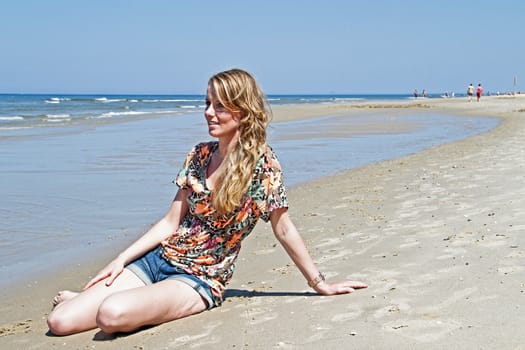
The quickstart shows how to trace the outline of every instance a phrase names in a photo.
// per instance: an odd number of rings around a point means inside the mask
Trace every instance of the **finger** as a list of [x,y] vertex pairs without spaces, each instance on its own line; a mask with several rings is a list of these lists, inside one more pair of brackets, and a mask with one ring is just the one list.
[[116,277],[115,275],[112,275],[105,280],[105,284],[106,286],[110,286],[112,284]]
[[345,291],[347,293],[351,293],[355,291],[355,289],[351,287],[347,287]]
[[98,274],[87,283],[83,289],[85,290],[88,289],[103,279],[105,277],[102,275]]
[[91,280],[84,286],[83,290],[86,290],[93,286],[96,282],[93,278],[92,280]]
[[332,284],[327,284],[327,288],[326,292],[321,294],[329,295],[344,294],[352,293],[354,290],[351,285],[342,281],[341,282],[331,283]]
[[106,278],[105,284],[106,286],[110,286],[119,275],[121,274],[122,270],[117,270],[119,271],[113,271],[107,279]]
[[355,289],[360,289],[367,288],[368,286],[367,284],[362,282],[356,281],[350,281],[350,285]]
[[339,294],[347,293],[351,293],[353,292],[357,289],[367,288],[367,285],[363,283],[359,282],[351,281],[347,281],[345,282],[340,282],[339,287],[337,290],[338,295]]

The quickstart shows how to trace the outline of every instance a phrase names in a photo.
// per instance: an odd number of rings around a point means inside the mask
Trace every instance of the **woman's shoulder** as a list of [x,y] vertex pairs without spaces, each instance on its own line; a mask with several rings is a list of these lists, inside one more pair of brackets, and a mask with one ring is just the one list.
[[209,150],[213,149],[218,145],[218,141],[204,141],[199,143],[194,146],[194,149],[199,149],[199,150],[203,149],[204,150],[209,149]]
[[276,153],[272,147],[270,145],[266,144],[265,149],[258,163],[264,168],[272,168],[281,169],[281,166]]
[[201,155],[204,154],[210,154],[214,151],[218,144],[218,141],[204,141],[206,142],[201,142],[197,144],[191,149],[190,154],[196,155],[195,154]]
[[262,151],[263,156],[268,156],[275,157],[276,155],[275,151],[274,150],[270,145],[266,143],[263,147],[263,153]]
[[194,164],[198,163],[203,164],[205,163],[207,158],[211,155],[218,146],[218,142],[214,141],[210,141],[208,142],[201,142],[193,146],[187,155],[186,160],[186,164]]

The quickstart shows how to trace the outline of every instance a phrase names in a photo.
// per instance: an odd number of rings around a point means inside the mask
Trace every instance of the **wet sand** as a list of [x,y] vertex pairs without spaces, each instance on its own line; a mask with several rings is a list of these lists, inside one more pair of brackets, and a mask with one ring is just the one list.
[[64,338],[48,336],[45,318],[50,309],[50,301],[57,289],[78,288],[116,252],[105,252],[92,263],[66,267],[53,276],[43,276],[5,294],[0,311],[2,315],[0,348],[54,349],[119,348],[133,349],[192,348],[294,349],[343,348],[392,349],[399,348],[430,349],[521,349],[525,343],[522,324],[525,293],[525,218],[522,211],[525,206],[525,96],[511,97],[483,97],[480,103],[456,99],[406,101],[362,105],[316,106],[303,113],[299,107],[274,108],[277,119],[291,116],[301,118],[318,115],[384,112],[392,113],[405,108],[420,108],[466,115],[483,115],[501,118],[501,123],[496,129],[464,140],[442,145],[411,155],[365,166],[297,186],[290,190],[291,214],[320,268],[330,279],[347,278],[367,281],[371,287],[349,295],[325,297],[312,294],[302,277],[273,237],[269,225],[260,224],[246,241],[225,303],[221,308],[125,336],[107,336],[95,330]]

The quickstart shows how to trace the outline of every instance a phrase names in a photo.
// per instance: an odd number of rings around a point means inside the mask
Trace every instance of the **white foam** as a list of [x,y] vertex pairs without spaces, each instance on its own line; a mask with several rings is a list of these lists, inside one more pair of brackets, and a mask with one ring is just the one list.
[[72,118],[68,118],[66,119],[51,119],[45,120],[49,123],[57,123],[65,121],[70,121],[71,119]]
[[94,99],[95,101],[100,102],[106,103],[119,102],[124,102],[127,100],[123,99],[109,99],[105,97],[101,97],[103,98],[98,98]]
[[52,97],[47,99],[43,102],[48,103],[58,104],[62,101],[69,101],[72,99],[68,98],[62,98],[56,97]]
[[69,114],[50,114],[45,116],[47,117],[45,118],[50,119],[67,119],[71,117]]
[[180,114],[181,112],[182,111],[172,110],[166,110],[164,111],[148,112],[148,114]]
[[192,102],[201,101],[201,99],[165,99],[161,100],[158,101],[162,102]]
[[146,112],[128,111],[126,112],[110,112],[104,113],[94,118],[109,118],[117,116],[134,115],[148,114]]
[[141,100],[141,102],[148,103],[168,102],[199,102],[203,100],[201,99],[143,99],[145,100]]
[[13,116],[1,117],[0,115],[0,121],[23,121],[24,119],[23,117],[19,116]]
[[348,102],[357,101],[363,101],[366,99],[362,98],[335,98],[334,100],[338,102],[345,102],[350,101]]
[[46,115],[46,121],[52,123],[58,122],[69,121],[71,120],[71,116],[68,114],[52,114],[50,115]]
[[24,126],[18,126],[14,127],[10,126],[11,127],[0,127],[0,130],[16,130],[29,129],[32,127]]

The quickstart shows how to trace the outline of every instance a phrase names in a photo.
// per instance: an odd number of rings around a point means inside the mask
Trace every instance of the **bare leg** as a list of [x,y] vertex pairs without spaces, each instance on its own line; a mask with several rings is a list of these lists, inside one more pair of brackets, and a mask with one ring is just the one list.
[[142,287],[127,290],[113,294],[105,299],[100,306],[97,316],[97,324],[105,333],[126,332],[134,331],[145,325],[156,325],[205,311],[208,306],[206,301],[191,287],[183,282],[175,280],[165,280],[160,282]]
[[76,333],[95,328],[97,327],[96,320],[98,310],[102,302],[109,296],[114,293],[132,288],[144,286],[144,283],[135,274],[125,268],[122,273],[115,280],[111,286],[106,286],[103,281],[82,292],[77,294],[68,291],[60,293],[53,299],[58,302],[53,310],[49,315],[47,320],[50,331],[56,335],[66,335]]
[[48,324],[51,332],[56,335],[67,335],[80,332],[98,327],[106,333],[125,332],[133,331],[145,325],[156,325],[204,311],[208,306],[201,296],[193,288],[182,282],[174,280],[166,280],[150,285],[146,285],[133,273],[126,268],[119,277],[108,288],[102,281],[82,293],[66,292],[61,293],[64,297],[62,301],[58,303],[48,318]]

